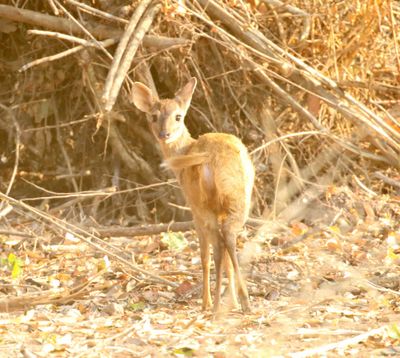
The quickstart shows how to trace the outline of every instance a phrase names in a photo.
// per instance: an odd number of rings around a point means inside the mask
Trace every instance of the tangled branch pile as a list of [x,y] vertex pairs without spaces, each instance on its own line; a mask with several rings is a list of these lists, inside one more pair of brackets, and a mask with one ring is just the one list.
[[184,203],[174,181],[167,181],[170,174],[159,169],[160,155],[144,119],[130,104],[130,87],[133,81],[145,82],[162,97],[168,97],[192,75],[200,81],[186,123],[194,136],[210,131],[231,132],[241,137],[252,153],[257,172],[257,186],[253,216],[278,216],[285,220],[304,217],[304,198],[318,198],[326,185],[348,183],[354,174],[358,185],[371,187],[378,175],[380,184],[373,186],[376,191],[393,190],[388,177],[394,177],[400,167],[400,106],[399,3],[391,0],[359,1],[291,1],[289,5],[279,0],[210,0],[159,2],[145,0],[133,4],[129,1],[48,0],[39,2],[24,2],[21,9],[11,0],[0,6],[0,111],[0,190],[16,198],[30,200],[36,205],[49,205],[49,211],[62,213],[65,218],[81,220],[89,215],[102,223],[122,220],[124,224],[185,218],[186,212],[180,207]]

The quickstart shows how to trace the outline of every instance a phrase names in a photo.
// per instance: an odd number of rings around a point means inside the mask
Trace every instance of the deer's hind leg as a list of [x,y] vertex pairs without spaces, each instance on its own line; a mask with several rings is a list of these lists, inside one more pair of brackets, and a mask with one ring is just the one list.
[[234,308],[235,309],[239,307],[237,296],[235,273],[233,268],[232,261],[230,258],[228,251],[226,247],[224,247],[224,251],[223,260],[225,264],[225,269],[226,275],[228,279],[228,287],[227,289],[229,301],[228,304],[229,308]]
[[231,260],[238,290],[239,299],[242,307],[243,312],[249,312],[251,311],[248,294],[246,283],[241,274],[236,248],[237,235],[242,228],[244,223],[244,219],[239,215],[231,215],[222,222],[221,229],[224,244]]
[[209,235],[206,228],[204,226],[199,220],[195,220],[195,224],[196,230],[199,240],[202,270],[202,280],[203,278],[202,287],[202,310],[206,310],[212,306],[212,302],[210,290],[210,244]]
[[196,230],[199,236],[203,276],[203,308],[204,310],[211,306],[210,281],[210,243],[213,248],[213,257],[215,266],[216,278],[216,285],[215,289],[213,311],[216,312],[220,311],[220,303],[222,284],[222,279],[224,264],[229,257],[226,250],[224,241],[219,230],[217,216],[210,211],[202,211],[201,213],[193,212],[193,214]]
[[[217,272],[217,278],[219,274],[217,268],[221,266],[222,255],[222,251],[215,247],[215,242],[218,242],[219,233],[217,227],[217,221],[215,217],[212,213],[208,213],[202,212],[201,214],[193,212],[193,217],[197,234],[199,239],[203,279],[202,300],[202,309],[206,310],[212,306],[212,302],[210,286],[210,265],[211,261],[210,250],[210,244],[214,245],[213,246],[215,267]],[[214,306],[219,304],[219,300],[214,301]]]

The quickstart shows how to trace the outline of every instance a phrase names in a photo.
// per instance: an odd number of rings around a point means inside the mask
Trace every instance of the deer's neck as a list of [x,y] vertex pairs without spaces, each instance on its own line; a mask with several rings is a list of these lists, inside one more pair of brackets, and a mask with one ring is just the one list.
[[165,159],[176,156],[186,154],[190,147],[196,140],[192,138],[186,127],[183,131],[181,136],[175,140],[170,143],[160,142],[161,149],[163,153]]

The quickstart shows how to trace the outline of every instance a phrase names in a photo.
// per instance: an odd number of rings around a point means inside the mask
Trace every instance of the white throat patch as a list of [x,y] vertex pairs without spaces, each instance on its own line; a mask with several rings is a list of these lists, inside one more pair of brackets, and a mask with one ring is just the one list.
[[166,142],[164,143],[169,144],[177,140],[182,135],[184,127],[182,124],[177,131],[172,134],[173,135],[164,141]]

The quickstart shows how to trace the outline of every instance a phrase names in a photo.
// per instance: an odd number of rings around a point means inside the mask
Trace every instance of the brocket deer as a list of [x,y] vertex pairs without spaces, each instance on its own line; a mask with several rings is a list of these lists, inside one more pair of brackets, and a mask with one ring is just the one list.
[[151,129],[161,148],[165,160],[177,177],[192,212],[196,230],[199,238],[203,278],[202,307],[204,311],[212,305],[210,290],[210,244],[212,244],[216,275],[216,285],[213,310],[216,314],[220,309],[222,276],[224,265],[229,284],[228,289],[232,307],[237,307],[236,285],[243,312],[251,311],[246,283],[241,274],[236,249],[237,234],[242,228],[248,217],[254,180],[254,168],[246,148],[238,138],[230,134],[216,133],[208,133],[200,136],[197,140],[192,138],[184,122],[197,82],[196,78],[191,78],[187,84],[178,91],[173,99],[158,99],[145,84],[137,82],[133,85],[133,102],[138,109],[152,116]]

